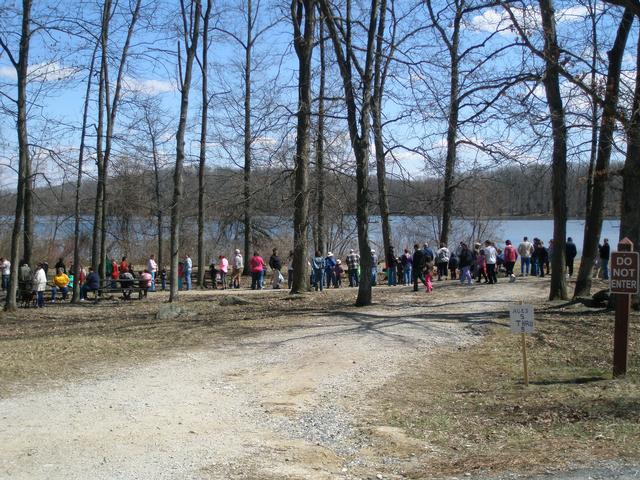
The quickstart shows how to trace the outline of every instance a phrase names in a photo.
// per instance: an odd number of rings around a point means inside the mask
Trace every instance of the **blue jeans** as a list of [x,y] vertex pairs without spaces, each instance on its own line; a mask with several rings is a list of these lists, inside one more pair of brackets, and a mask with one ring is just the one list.
[[372,267],[371,274],[371,282],[372,286],[378,285],[377,284],[377,267]]
[[403,274],[403,278],[405,286],[406,285],[410,285],[412,280],[412,269],[411,265],[407,264],[404,267]]
[[55,301],[58,290],[60,291],[62,295],[62,299],[66,301],[68,293],[68,289],[67,287],[63,287],[59,288],[53,285],[52,290],[52,301]]
[[258,290],[262,289],[262,277],[263,273],[264,272],[261,271],[257,272],[251,272],[252,281],[251,285],[251,289],[254,290]]
[[151,291],[155,291],[156,289],[155,283],[156,281],[156,272],[150,272],[152,277],[151,285],[150,290]]
[[460,283],[463,285],[466,279],[468,285],[472,285],[472,279],[469,266],[464,266],[466,267],[462,267],[460,278]]
[[395,267],[391,267],[387,269],[388,279],[388,284],[389,286],[393,286],[397,285],[397,270]]
[[186,287],[186,290],[191,290],[192,284],[191,277],[192,271],[190,270],[185,270],[184,274]]
[[525,273],[529,274],[531,265],[531,261],[530,257],[521,257],[521,274]]
[[44,307],[45,304],[44,299],[44,291],[37,291],[37,306],[40,307]]
[[349,279],[349,283],[350,287],[358,287],[359,283],[358,274],[358,270],[356,269],[349,269],[348,271]]
[[322,291],[323,289],[324,284],[325,280],[325,273],[323,269],[313,269],[313,274],[315,286],[315,290],[318,291],[318,290]]
[[2,289],[6,291],[7,289],[8,291],[9,285],[10,275],[2,275]]

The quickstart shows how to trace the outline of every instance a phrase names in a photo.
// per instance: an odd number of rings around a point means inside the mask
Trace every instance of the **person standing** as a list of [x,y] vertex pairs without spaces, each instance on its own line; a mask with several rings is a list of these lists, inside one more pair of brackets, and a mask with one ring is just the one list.
[[266,266],[264,261],[260,255],[258,251],[254,251],[253,255],[249,262],[250,269],[252,278],[251,289],[254,290],[261,290],[262,286],[263,274],[265,266]]
[[464,284],[466,280],[468,286],[471,286],[473,282],[471,272],[471,268],[474,263],[473,253],[471,251],[465,243],[461,242],[459,251],[458,260],[458,264],[461,271],[460,278],[460,283]]
[[40,308],[44,307],[45,304],[44,299],[44,293],[46,289],[47,279],[43,264],[39,263],[33,277],[33,289],[36,293],[37,297],[37,307]]
[[294,251],[290,250],[287,260],[287,276],[288,288],[290,289],[292,288],[293,278],[293,274],[294,268],[293,270]]
[[271,257],[269,259],[269,266],[272,270],[273,277],[272,284],[274,289],[280,289],[280,281],[282,265],[282,261],[278,254],[277,248],[273,248]]
[[314,257],[311,262],[312,271],[314,280],[315,291],[323,291],[325,270],[325,260],[322,255],[320,251],[316,251]]
[[397,269],[398,261],[395,254],[394,247],[389,245],[389,249],[387,253],[386,261],[388,282],[388,286],[397,286]]
[[451,252],[449,258],[448,267],[450,275],[450,279],[452,280],[456,280],[457,278],[457,271],[459,264],[459,258],[456,252]]
[[537,275],[541,277],[545,277],[545,272],[544,267],[548,260],[548,252],[542,240],[538,239],[538,240],[535,244],[534,254],[532,255],[532,259],[535,259],[536,268],[535,270]]
[[2,257],[0,260],[0,267],[2,274],[2,290],[8,291],[9,287],[10,274],[11,272],[10,270],[11,264],[9,260]]
[[403,254],[400,259],[402,265],[403,271],[403,285],[410,285],[412,281],[412,258],[411,254],[409,250],[405,248]]
[[223,290],[227,288],[227,278],[229,262],[224,255],[220,255],[218,264],[219,268],[219,273],[222,286]]
[[234,255],[232,267],[232,287],[237,289],[240,288],[240,281],[241,273],[244,267],[243,257],[239,249],[236,249]]
[[531,266],[531,256],[533,252],[533,245],[528,240],[529,237],[525,236],[522,243],[518,247],[518,254],[520,255],[521,263],[521,276],[528,276],[530,272]]
[[577,255],[577,248],[571,237],[568,237],[567,241],[565,245],[565,259],[568,275],[570,278],[573,274],[574,265],[574,261]]
[[378,257],[374,249],[371,249],[371,273],[370,271],[371,277],[371,285],[376,287],[377,283],[378,261]]
[[356,253],[354,249],[350,249],[350,253],[346,258],[349,280],[349,287],[358,287],[359,283],[358,273],[360,258],[359,254]]
[[186,290],[192,290],[192,269],[193,267],[192,260],[187,253],[184,257],[184,264],[183,268]]
[[149,256],[149,258],[147,262],[146,270],[151,274],[152,278],[150,290],[151,292],[155,292],[156,290],[156,279],[158,268],[154,255],[153,254]]
[[605,280],[609,280],[609,269],[610,249],[609,241],[605,237],[603,245],[599,245],[599,256],[602,274],[602,278]]
[[64,274],[68,274],[64,260],[62,257],[60,257],[54,267],[57,273],[58,271],[58,269],[62,269],[62,271]]
[[436,255],[436,261],[438,277],[437,281],[441,281],[443,277],[447,278],[448,265],[450,256],[450,252],[445,243],[441,243],[440,249],[437,250]]
[[418,244],[414,244],[414,251],[412,259],[412,271],[413,287],[414,285],[413,291],[416,292],[418,291],[418,280],[421,280],[426,286],[424,275],[425,259],[425,255],[423,250],[421,250]]
[[512,244],[511,240],[506,240],[506,245],[503,252],[504,259],[507,277],[514,278],[514,267],[517,260],[518,254],[517,250]]
[[497,259],[497,251],[491,241],[487,240],[486,239],[485,243],[484,251],[486,262],[487,269],[487,273],[489,284],[497,284],[498,280],[497,279],[496,267]]
[[336,261],[332,252],[329,251],[325,259],[325,286],[328,288],[336,285],[335,278],[335,271]]

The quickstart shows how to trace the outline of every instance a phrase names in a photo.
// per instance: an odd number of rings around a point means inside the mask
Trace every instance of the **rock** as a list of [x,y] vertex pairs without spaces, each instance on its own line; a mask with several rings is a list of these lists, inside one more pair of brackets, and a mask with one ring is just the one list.
[[156,320],[167,320],[174,319],[180,317],[187,317],[195,315],[183,307],[178,306],[173,304],[169,304],[160,308],[160,309],[156,314]]
[[244,305],[248,305],[254,303],[250,301],[238,296],[225,296],[219,303],[220,306]]

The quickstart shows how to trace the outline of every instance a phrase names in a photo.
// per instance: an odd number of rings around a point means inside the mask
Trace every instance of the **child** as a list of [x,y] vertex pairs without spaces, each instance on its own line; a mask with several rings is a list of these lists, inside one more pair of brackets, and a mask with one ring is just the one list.
[[166,285],[167,273],[166,268],[163,268],[161,271],[161,285],[162,291],[165,291],[166,289]]
[[430,293],[432,291],[433,287],[432,281],[433,275],[432,277],[433,271],[433,265],[429,262],[427,262],[427,267],[425,271],[425,288],[426,292]]
[[334,268],[334,288],[338,288],[342,286],[342,275],[344,271],[341,260],[339,258],[336,262],[336,266]]
[[451,254],[449,260],[448,267],[450,272],[450,276],[451,280],[455,280],[457,279],[458,257],[455,252],[451,252]]

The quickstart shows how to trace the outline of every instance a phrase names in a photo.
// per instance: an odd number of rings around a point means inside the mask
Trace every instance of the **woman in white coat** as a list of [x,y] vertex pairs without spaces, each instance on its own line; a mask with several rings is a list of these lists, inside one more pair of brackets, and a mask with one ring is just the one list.
[[46,290],[47,278],[42,264],[38,264],[37,268],[34,274],[33,281],[33,288],[37,295],[37,307],[41,308],[44,307],[44,291]]

